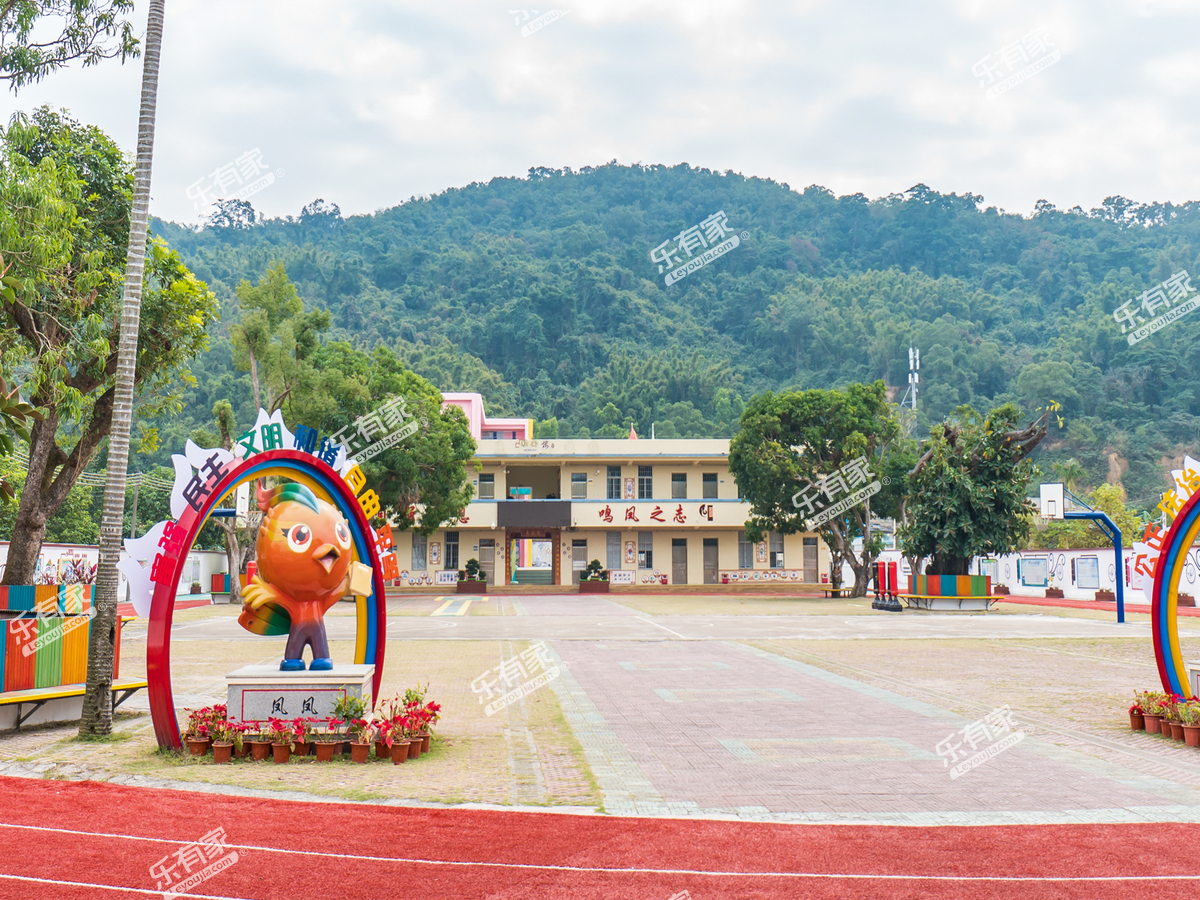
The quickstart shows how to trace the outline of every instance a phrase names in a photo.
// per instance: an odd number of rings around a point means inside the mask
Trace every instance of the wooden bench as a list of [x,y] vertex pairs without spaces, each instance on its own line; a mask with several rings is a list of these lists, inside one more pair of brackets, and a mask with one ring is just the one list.
[[847,588],[823,588],[822,590],[825,597],[840,598],[844,596],[849,596],[851,589]]
[[[17,705],[16,731],[48,701],[84,696],[86,692],[86,684],[80,683],[43,688],[38,688],[0,693],[0,706]],[[112,688],[112,705],[114,709],[140,689],[148,687],[148,680],[126,679],[115,679]],[[28,705],[33,707],[23,714],[22,707]]]

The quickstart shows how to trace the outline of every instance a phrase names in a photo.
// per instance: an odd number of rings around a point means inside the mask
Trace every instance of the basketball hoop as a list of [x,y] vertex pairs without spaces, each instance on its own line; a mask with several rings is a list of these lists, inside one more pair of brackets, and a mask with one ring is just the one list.
[[1035,527],[1038,532],[1043,533],[1047,531],[1049,522],[1049,517],[1039,514],[1034,514],[1033,518]]

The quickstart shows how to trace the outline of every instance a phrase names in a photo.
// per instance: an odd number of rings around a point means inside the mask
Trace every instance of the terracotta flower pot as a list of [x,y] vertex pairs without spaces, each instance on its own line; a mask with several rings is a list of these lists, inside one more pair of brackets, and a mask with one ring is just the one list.
[[240,750],[236,744],[234,744],[233,758],[245,758],[250,752],[251,747],[249,742],[243,740]]
[[409,739],[409,759],[419,759],[422,751],[422,739],[418,737]]
[[391,753],[385,741],[381,740],[376,740],[374,745],[375,747],[375,757],[381,759],[390,758]]
[[285,763],[289,762],[291,755],[291,745],[287,743],[271,743],[273,758],[275,763]]
[[371,748],[369,744],[357,743],[352,743],[350,753],[352,762],[357,763],[367,763],[369,759],[369,755]]
[[292,753],[296,756],[305,756],[310,755],[310,744],[306,742],[295,741]]
[[1184,735],[1182,723],[1176,722],[1171,723],[1172,738],[1176,741],[1182,742],[1184,739]]
[[212,746],[213,751],[214,763],[221,764],[229,763],[232,757],[233,742],[214,742]]
[[263,761],[272,751],[272,745],[270,741],[251,741],[249,744],[252,754],[252,758],[256,761]]
[[1130,726],[1133,731],[1144,731],[1146,727],[1143,713],[1131,711],[1129,714],[1130,718]]
[[429,752],[431,743],[431,733],[426,732],[421,735],[422,741],[421,751],[423,755]]
[[393,764],[401,764],[407,761],[409,757],[409,745],[407,741],[394,741],[391,747],[391,757]]
[[1147,734],[1159,734],[1161,730],[1161,716],[1150,714],[1144,714],[1144,718],[1145,730]]
[[1183,726],[1185,744],[1190,747],[1200,747],[1200,724],[1196,725],[1186,725]]
[[204,740],[197,740],[189,738],[187,741],[191,756],[203,756],[207,754],[211,741],[206,739]]
[[331,762],[333,758],[335,750],[339,748],[341,744],[325,741],[315,743],[317,762]]

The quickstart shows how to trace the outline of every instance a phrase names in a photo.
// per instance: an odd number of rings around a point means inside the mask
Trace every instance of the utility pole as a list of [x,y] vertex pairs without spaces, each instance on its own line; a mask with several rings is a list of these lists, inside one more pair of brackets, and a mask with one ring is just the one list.
[[919,379],[920,357],[920,351],[910,346],[908,353],[909,355],[909,369],[908,382],[910,386],[909,393],[911,393],[911,409],[916,410]]

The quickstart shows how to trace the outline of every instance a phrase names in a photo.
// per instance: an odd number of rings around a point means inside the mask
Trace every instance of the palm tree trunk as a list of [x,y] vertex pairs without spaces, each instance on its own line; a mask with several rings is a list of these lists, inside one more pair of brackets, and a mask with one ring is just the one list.
[[86,691],[80,726],[80,735],[109,734],[112,728],[112,685],[117,616],[118,561],[121,548],[126,481],[139,332],[153,152],[158,74],[165,0],[150,0],[144,60],[134,191],[120,324],[113,421],[109,441],[108,463],[95,594],[96,614],[91,624]]

